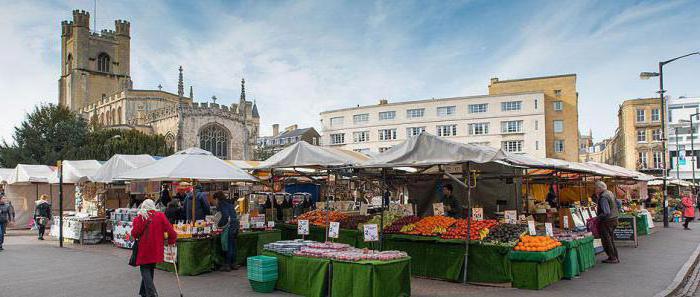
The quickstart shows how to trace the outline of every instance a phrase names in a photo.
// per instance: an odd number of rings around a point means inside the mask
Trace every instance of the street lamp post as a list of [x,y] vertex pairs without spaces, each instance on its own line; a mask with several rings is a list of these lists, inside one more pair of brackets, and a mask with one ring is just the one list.
[[691,143],[691,149],[693,158],[692,169],[691,167],[693,184],[692,186],[694,198],[696,194],[696,190],[695,181],[696,183],[695,170],[697,163],[696,154],[694,150],[694,134],[693,117],[696,116],[700,115],[700,113],[694,113],[689,116],[690,120]]
[[664,96],[663,79],[663,66],[679,59],[694,55],[700,55],[700,52],[694,52],[665,61],[659,62],[659,73],[647,72],[643,72],[639,75],[641,79],[647,79],[658,76],[659,78],[659,94],[661,114],[660,118],[661,122],[662,138],[661,136],[662,146],[662,164],[663,168],[662,172],[663,188],[663,223],[665,228],[669,226],[669,222],[668,203],[667,198],[668,194],[667,181],[667,164],[666,155],[667,151],[666,142],[666,134],[665,116],[666,112]]

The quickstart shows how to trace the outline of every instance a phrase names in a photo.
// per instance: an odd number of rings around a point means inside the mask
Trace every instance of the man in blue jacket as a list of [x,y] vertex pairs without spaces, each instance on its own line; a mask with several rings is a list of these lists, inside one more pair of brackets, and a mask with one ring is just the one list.
[[[196,197],[194,204],[195,208],[195,220],[204,220],[206,216],[210,214],[211,209],[206,195],[202,190],[201,186],[198,185],[195,189]],[[184,201],[185,215],[187,221],[192,221],[192,213],[193,201],[192,203],[193,192],[189,192],[186,197]]]

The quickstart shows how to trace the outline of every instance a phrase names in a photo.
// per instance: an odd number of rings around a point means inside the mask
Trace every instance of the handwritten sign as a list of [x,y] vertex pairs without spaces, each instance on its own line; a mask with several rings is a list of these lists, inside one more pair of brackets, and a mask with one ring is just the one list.
[[339,236],[339,229],[340,227],[339,222],[330,222],[329,228],[328,233],[329,231],[328,237],[331,238],[338,238]]
[[166,245],[164,248],[164,262],[171,263],[175,264],[177,261],[177,246],[172,246]]
[[504,213],[505,222],[509,224],[517,224],[517,212],[514,210],[505,210]]
[[548,222],[546,224],[545,222],[545,227],[546,235],[551,237],[554,236],[552,224]]
[[378,228],[377,224],[366,224],[362,227],[364,227],[364,242],[379,241]]
[[249,215],[247,214],[245,214],[241,216],[241,220],[240,221],[241,225],[241,229],[250,229],[250,224]]
[[362,216],[366,216],[368,211],[368,205],[364,203],[361,203],[360,206],[360,215]]
[[270,228],[274,228],[275,226],[275,221],[268,221],[267,223],[267,227]]
[[563,216],[563,228],[567,230],[569,229],[569,217],[567,216]]
[[433,212],[434,216],[442,216],[445,214],[444,205],[443,203],[434,203],[433,206]]
[[307,220],[299,220],[298,223],[297,230],[299,235],[309,235],[309,221]]
[[473,208],[472,210],[473,214],[472,214],[474,219],[477,221],[479,221],[483,220],[483,208]]
[[626,241],[634,243],[635,247],[638,245],[638,241],[636,221],[636,217],[618,217],[618,224],[614,232],[614,239],[617,241]]
[[536,235],[535,221],[527,221],[528,225],[528,227],[529,235],[534,236]]

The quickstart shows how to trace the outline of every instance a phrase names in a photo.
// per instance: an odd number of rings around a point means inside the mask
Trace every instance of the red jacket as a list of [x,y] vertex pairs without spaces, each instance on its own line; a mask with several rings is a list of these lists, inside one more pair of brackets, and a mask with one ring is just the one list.
[[147,222],[140,214],[133,221],[133,226],[131,234],[134,238],[139,239],[138,253],[136,263],[137,265],[152,264],[163,262],[164,258],[164,243],[165,239],[164,234],[168,233],[168,244],[175,245],[177,238],[177,234],[163,213],[155,211],[149,211],[149,219],[151,222],[146,233],[145,230]]
[[682,203],[684,207],[683,212],[683,216],[687,218],[694,218],[695,216],[695,204],[692,197],[686,196],[687,197],[683,197],[681,203]]

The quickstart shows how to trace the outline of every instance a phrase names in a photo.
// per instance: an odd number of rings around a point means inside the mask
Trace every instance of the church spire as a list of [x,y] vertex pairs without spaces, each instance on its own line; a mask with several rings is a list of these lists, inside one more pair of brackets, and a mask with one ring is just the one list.
[[190,86],[189,95],[190,99],[194,101],[193,92],[193,88],[194,87]]
[[239,103],[239,114],[245,115],[246,102],[245,93],[245,80],[244,77],[241,81],[241,93]]
[[180,97],[184,97],[184,90],[183,73],[183,69],[181,65],[179,67],[178,90],[178,96]]

